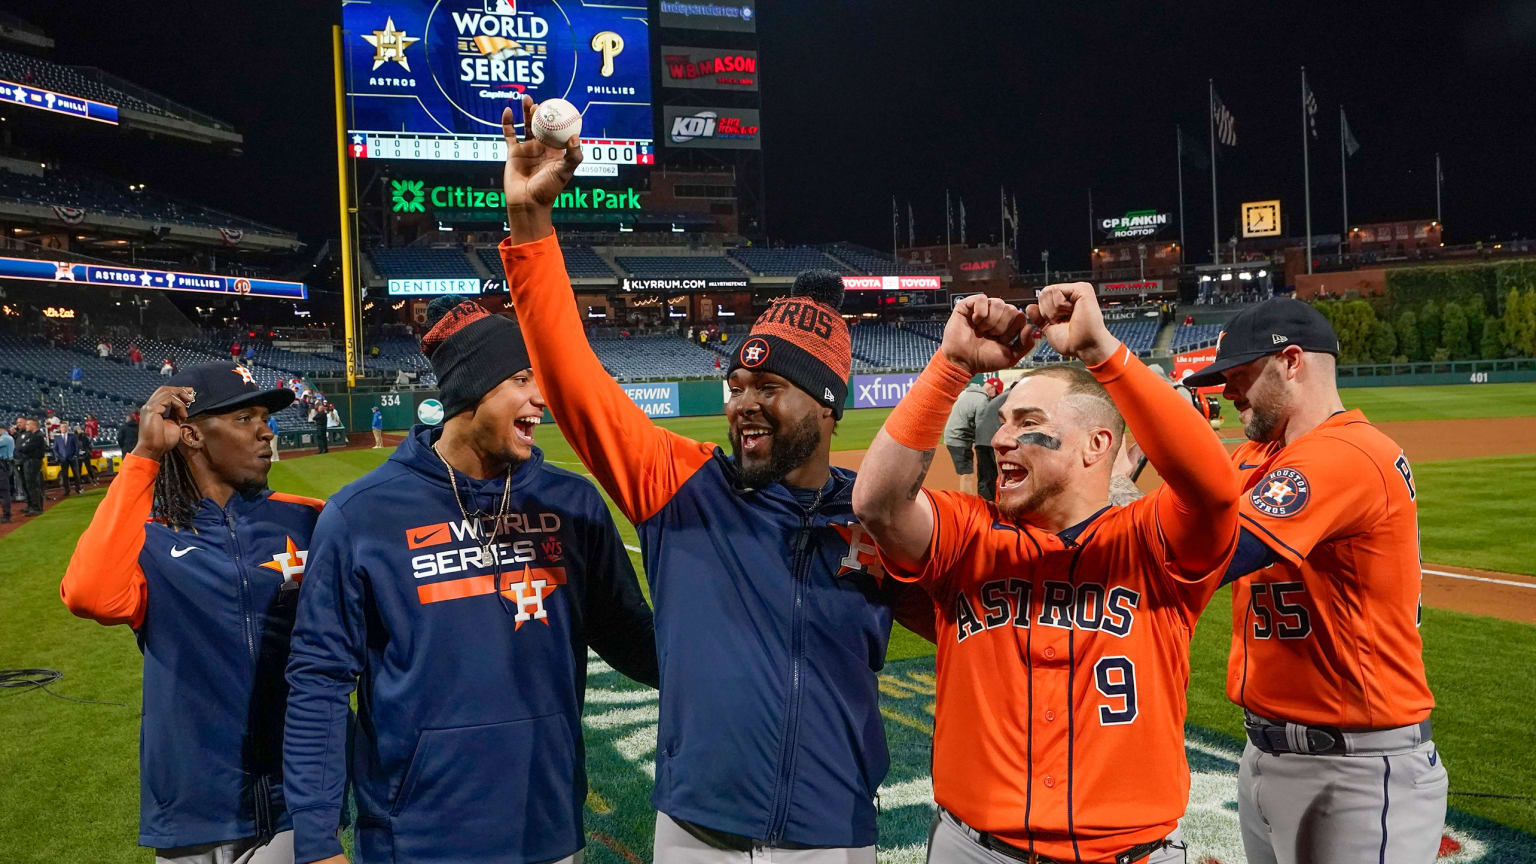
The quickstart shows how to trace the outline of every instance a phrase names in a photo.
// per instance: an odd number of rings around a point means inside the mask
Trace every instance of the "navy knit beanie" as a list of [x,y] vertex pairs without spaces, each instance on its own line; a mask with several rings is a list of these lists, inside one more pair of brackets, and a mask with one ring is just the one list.
[[517,324],[505,317],[491,314],[473,300],[457,295],[446,295],[433,300],[428,308],[427,317],[431,328],[422,341],[422,351],[429,360],[438,380],[445,419],[474,408],[485,394],[513,375],[531,368],[528,352]]

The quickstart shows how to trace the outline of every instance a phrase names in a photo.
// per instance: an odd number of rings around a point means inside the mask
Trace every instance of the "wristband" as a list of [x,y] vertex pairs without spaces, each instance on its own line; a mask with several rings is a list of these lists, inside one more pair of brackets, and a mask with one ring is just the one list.
[[935,449],[940,443],[954,402],[970,381],[972,374],[951,361],[939,349],[934,355],[912,386],[885,421],[884,429],[896,442],[919,453]]

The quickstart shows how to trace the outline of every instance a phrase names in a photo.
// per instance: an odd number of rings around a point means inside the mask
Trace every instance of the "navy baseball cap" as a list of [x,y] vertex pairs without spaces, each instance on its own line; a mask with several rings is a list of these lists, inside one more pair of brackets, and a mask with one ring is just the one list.
[[263,390],[257,384],[250,370],[243,365],[224,362],[214,362],[192,366],[179,372],[170,379],[167,386],[193,388],[194,400],[187,411],[189,419],[198,415],[225,413],[252,405],[263,405],[272,414],[293,404],[296,394],[285,388]]
[[1326,353],[1337,356],[1339,352],[1338,339],[1328,320],[1313,306],[1305,302],[1288,298],[1272,298],[1239,313],[1229,320],[1218,341],[1216,360],[1211,365],[1186,377],[1182,383],[1190,387],[1204,387],[1224,384],[1227,370],[1279,352],[1292,345],[1300,346],[1304,351]]

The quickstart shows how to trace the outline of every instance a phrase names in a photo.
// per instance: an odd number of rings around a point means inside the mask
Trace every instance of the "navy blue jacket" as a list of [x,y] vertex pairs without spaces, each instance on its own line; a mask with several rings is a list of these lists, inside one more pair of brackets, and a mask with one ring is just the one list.
[[233,496],[223,508],[204,498],[190,530],[175,531],[149,518],[159,463],[128,454],[73,554],[61,587],[61,597],[74,614],[108,624],[131,624],[143,655],[143,704],[140,743],[140,845],[162,848],[221,842],[285,831],[290,825],[284,804],[281,758],[286,686],[283,674],[301,581],[321,501],[268,492]]
[[[652,618],[606,506],[589,480],[547,464],[538,450],[512,474],[509,515],[489,555],[481,549],[492,520],[465,522],[445,468],[430,446],[441,430],[418,425],[387,462],[333,496],[322,516],[293,639],[285,758],[297,860],[304,863],[342,851],[335,837],[347,778],[347,694],[358,687],[358,711],[349,767],[358,805],[355,856],[357,862],[542,862],[570,855],[585,845],[581,815],[586,788],[581,724],[589,645],[621,672],[654,686],[657,676]],[[495,513],[507,482],[503,477],[480,482],[457,475],[465,510]]]

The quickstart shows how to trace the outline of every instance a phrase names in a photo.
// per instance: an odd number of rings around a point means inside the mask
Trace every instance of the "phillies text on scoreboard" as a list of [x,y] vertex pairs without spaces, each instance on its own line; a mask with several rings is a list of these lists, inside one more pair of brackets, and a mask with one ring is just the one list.
[[[519,135],[525,126],[520,103],[525,94],[537,102],[556,97],[568,100],[582,113],[586,161],[593,166],[653,165],[649,31],[644,0],[387,0],[343,1],[343,22],[351,151],[355,158],[430,159],[449,161],[504,161],[501,120],[504,108],[512,107]],[[586,176],[601,176],[609,170],[588,166]]]

